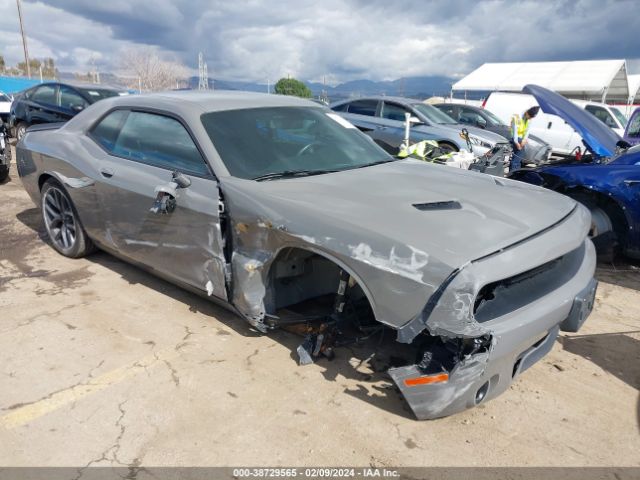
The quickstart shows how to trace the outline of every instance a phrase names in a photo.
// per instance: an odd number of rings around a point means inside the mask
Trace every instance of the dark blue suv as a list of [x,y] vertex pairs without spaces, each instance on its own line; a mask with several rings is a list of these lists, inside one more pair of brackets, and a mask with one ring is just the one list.
[[20,140],[30,125],[46,123],[65,122],[91,104],[102,99],[119,95],[121,92],[117,89],[105,87],[101,85],[77,85],[54,82],[48,82],[30,88],[15,96],[9,115],[9,125],[15,137]]

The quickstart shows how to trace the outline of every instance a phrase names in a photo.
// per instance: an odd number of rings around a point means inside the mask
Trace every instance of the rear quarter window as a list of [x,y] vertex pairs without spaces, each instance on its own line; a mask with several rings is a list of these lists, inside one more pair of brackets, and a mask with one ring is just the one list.
[[369,116],[375,116],[378,102],[371,100],[358,100],[350,103],[348,107],[348,112],[353,114],[357,114]]
[[97,124],[90,133],[93,139],[109,152],[113,152],[118,135],[126,117],[128,114],[128,110],[117,110],[110,113]]

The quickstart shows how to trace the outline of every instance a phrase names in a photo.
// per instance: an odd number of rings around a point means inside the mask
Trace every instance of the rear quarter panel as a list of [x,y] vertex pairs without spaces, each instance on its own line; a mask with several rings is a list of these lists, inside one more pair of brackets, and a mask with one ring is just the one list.
[[[95,179],[98,172],[98,165],[93,156],[89,153],[88,148],[93,141],[86,136],[72,135],[63,129],[48,130],[28,132],[16,148],[16,160],[19,174],[26,190],[35,204],[40,208],[40,186],[46,175],[54,177],[63,185],[71,198],[83,225],[89,236],[93,237],[101,231],[102,219],[101,210],[95,192]],[[81,178],[83,186],[77,186]]]

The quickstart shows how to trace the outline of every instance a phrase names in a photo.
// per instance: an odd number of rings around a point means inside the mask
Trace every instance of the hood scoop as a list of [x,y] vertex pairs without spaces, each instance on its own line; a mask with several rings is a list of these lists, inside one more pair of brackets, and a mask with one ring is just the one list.
[[451,200],[449,201],[442,201],[423,203],[417,203],[411,205],[418,210],[423,211],[453,210],[461,209],[462,207],[458,201]]

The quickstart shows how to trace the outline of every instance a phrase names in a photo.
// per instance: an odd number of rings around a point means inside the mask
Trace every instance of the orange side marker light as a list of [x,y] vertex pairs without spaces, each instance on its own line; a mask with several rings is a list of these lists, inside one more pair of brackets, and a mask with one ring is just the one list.
[[448,373],[442,373],[440,374],[424,376],[409,378],[404,379],[405,386],[410,387],[438,383],[443,383],[448,381],[449,377]]

